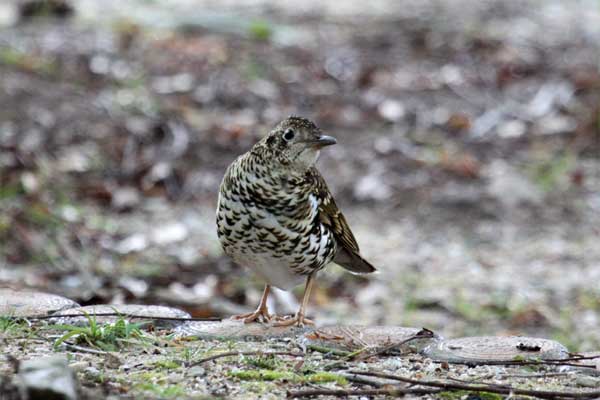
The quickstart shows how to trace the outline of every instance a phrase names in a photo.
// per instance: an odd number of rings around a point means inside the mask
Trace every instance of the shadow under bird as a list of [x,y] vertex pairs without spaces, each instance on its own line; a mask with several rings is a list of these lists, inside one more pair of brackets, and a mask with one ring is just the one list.
[[[224,250],[236,263],[249,267],[263,279],[266,283],[259,306],[254,312],[232,317],[248,323],[254,321],[271,322],[276,326],[313,324],[304,315],[314,279],[318,271],[333,262],[354,273],[369,273],[377,270],[359,254],[359,246],[344,216],[338,208],[322,176],[314,166],[322,148],[336,144],[336,139],[326,135],[311,121],[302,117],[292,116],[282,121],[265,137],[253,146],[251,150],[237,158],[228,168],[220,186],[217,210],[217,230],[220,242]],[[268,313],[267,300],[271,285],[288,290],[301,283],[306,278],[306,285],[301,305],[295,316],[277,317]]]

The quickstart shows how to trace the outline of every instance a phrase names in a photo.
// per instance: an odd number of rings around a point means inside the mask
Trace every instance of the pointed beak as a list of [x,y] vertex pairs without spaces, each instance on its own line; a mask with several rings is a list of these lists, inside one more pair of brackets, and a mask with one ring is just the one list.
[[320,137],[313,141],[310,141],[310,144],[314,146],[319,148],[327,146],[334,145],[338,142],[337,141],[334,137],[325,135],[321,135]]

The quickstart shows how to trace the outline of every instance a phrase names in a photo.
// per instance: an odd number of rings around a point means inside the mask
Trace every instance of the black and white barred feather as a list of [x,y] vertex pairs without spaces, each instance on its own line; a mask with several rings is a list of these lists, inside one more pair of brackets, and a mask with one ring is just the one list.
[[323,268],[332,261],[353,272],[360,273],[372,272],[376,269],[359,255],[359,247],[343,215],[339,210],[323,178],[314,165],[325,138],[333,139],[323,135],[311,121],[298,117],[290,117],[277,126],[271,133],[228,167],[220,188],[217,215],[217,232],[224,251],[237,263],[249,266],[270,284],[286,289],[295,286],[306,276]]

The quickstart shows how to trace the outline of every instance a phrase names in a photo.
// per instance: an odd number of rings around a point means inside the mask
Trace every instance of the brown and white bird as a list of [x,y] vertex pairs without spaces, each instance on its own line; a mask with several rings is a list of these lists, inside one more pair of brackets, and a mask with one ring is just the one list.
[[360,256],[358,244],[343,215],[339,210],[323,178],[314,165],[323,147],[336,144],[334,137],[324,135],[314,123],[307,119],[295,116],[291,116],[280,123],[264,138],[254,145],[252,149],[235,160],[228,168],[220,187],[217,212],[217,228],[219,239],[225,252],[238,264],[247,266],[254,270],[266,283],[260,304],[255,312],[233,317],[248,322],[257,320],[267,322],[274,318],[267,310],[267,298],[272,285],[288,291],[306,278],[306,285],[302,303],[295,316],[286,318],[276,317],[275,326],[313,324],[304,316],[314,278],[319,271],[332,261],[353,273],[369,273],[377,270]]

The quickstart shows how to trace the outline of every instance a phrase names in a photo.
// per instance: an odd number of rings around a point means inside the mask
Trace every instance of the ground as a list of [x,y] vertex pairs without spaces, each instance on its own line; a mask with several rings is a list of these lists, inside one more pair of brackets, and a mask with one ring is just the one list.
[[[285,116],[294,113],[312,118],[339,143],[323,153],[319,164],[364,253],[380,272],[372,277],[354,277],[333,266],[320,276],[308,313],[321,324],[346,323],[425,326],[445,336],[525,334],[559,340],[572,351],[596,351],[600,346],[600,247],[600,75],[597,57],[600,40],[600,6],[595,1],[579,1],[576,8],[558,1],[494,2],[376,2],[367,10],[344,3],[309,2],[299,11],[273,2],[245,1],[234,8],[226,2],[104,2],[101,11],[95,1],[73,1],[74,13],[67,17],[18,15],[20,1],[0,4],[0,281],[3,286],[37,288],[67,296],[83,304],[114,303],[162,304],[180,307],[196,317],[219,317],[250,310],[258,301],[262,285],[252,274],[223,256],[215,236],[214,213],[218,184],[227,165]],[[280,314],[294,311],[300,291],[291,295],[278,291],[274,306]]]

